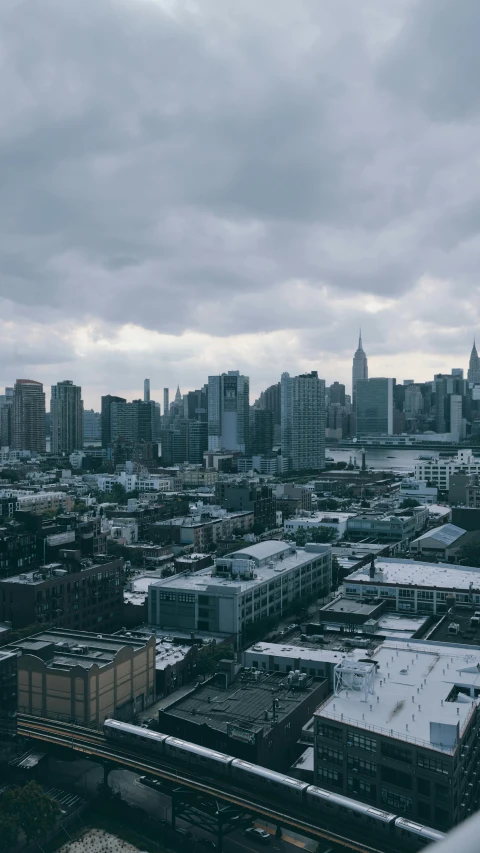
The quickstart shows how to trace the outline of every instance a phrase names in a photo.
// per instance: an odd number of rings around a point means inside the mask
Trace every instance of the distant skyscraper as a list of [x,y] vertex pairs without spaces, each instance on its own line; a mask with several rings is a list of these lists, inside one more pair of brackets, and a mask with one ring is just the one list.
[[313,468],[322,469],[325,465],[325,381],[318,378],[316,370],[306,374],[291,378],[287,372],[281,375],[281,439],[282,455],[288,460],[291,470],[299,470]]
[[372,378],[370,379],[358,379],[356,386],[356,431],[358,437],[369,435],[392,435],[394,430],[393,416],[394,410],[394,393],[395,379],[389,378]]
[[476,347],[475,338],[474,341],[470,357],[468,373],[468,382],[476,385],[480,384],[480,360],[477,351]]
[[345,385],[339,383],[336,381],[328,388],[329,404],[331,405],[338,404],[345,407]]
[[13,434],[12,430],[13,424],[13,387],[5,387],[5,394],[0,395],[0,447],[11,447]]
[[199,389],[189,392],[183,396],[184,417],[190,420],[200,421],[206,423],[208,419],[207,408],[208,387],[206,385],[201,389]]
[[111,443],[121,440],[135,442],[152,442],[155,430],[155,403],[147,403],[141,400],[135,400],[130,403],[122,402],[112,402],[110,414]]
[[258,399],[255,403],[255,409],[260,409],[272,412],[273,418],[273,438],[275,444],[280,444],[281,438],[281,383],[279,382],[271,386],[261,393]]
[[45,396],[42,382],[25,379],[17,379],[14,387],[13,402],[12,446],[16,449],[30,450],[45,453],[46,449],[45,420]]
[[87,410],[84,410],[83,417],[83,433],[84,445],[94,442],[99,442],[101,439],[101,414],[91,409]]
[[112,442],[111,419],[111,408],[113,403],[126,403],[126,399],[118,396],[110,395],[106,395],[101,397],[101,439],[103,448],[108,448]]
[[257,455],[265,455],[272,452],[274,440],[274,431],[273,412],[267,409],[253,408],[250,426],[251,438],[251,453]]
[[368,362],[367,357],[363,349],[361,331],[360,329],[359,341],[357,350],[354,355],[352,369],[352,403],[354,411],[356,406],[356,388],[358,380],[364,380],[368,379]]
[[225,450],[249,453],[249,378],[236,371],[229,371],[228,374],[208,377],[208,450]]
[[72,381],[66,380],[51,387],[51,402],[50,406],[51,420],[51,449],[53,453],[64,453],[68,454],[83,447],[83,403],[81,397],[81,387],[74,385]]
[[145,379],[144,382],[144,402],[150,402],[150,379]]
[[168,388],[164,388],[163,393],[163,414],[164,416],[168,416],[169,412],[169,390]]

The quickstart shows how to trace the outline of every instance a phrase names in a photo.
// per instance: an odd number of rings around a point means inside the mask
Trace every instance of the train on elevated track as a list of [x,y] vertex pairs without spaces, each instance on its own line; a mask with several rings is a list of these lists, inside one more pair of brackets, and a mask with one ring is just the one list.
[[115,720],[106,720],[104,724],[105,738],[118,746],[137,749],[167,760],[178,761],[195,769],[237,782],[247,790],[254,789],[291,802],[295,801],[312,813],[312,818],[318,819],[319,812],[326,820],[345,824],[346,819],[366,834],[373,833],[376,838],[390,839],[409,850],[418,850],[445,837],[444,833],[393,814],[268,769],[178,738]]

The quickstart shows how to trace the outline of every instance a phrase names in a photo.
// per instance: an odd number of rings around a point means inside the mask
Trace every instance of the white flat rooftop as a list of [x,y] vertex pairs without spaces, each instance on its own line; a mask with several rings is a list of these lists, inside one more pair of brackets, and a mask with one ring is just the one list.
[[480,589],[480,572],[479,568],[427,562],[377,558],[375,562],[376,572],[383,572],[383,578],[369,579],[369,566],[364,566],[345,578],[343,582],[345,586],[359,582],[368,583],[375,587],[386,585],[440,588],[445,589],[468,590],[471,583],[475,589]]
[[[233,591],[242,592],[253,588],[258,585],[280,577],[285,571],[290,570],[311,562],[322,556],[324,552],[305,551],[299,548],[296,552],[274,563],[273,567],[266,564],[254,567],[255,577],[250,580],[239,577],[228,578],[212,575],[213,566],[199,571],[191,575],[182,574],[163,579],[152,584],[156,587],[165,587],[169,589],[189,590],[203,592],[209,587],[214,587],[218,589],[222,587],[229,588]],[[250,553],[250,549],[245,549],[241,552],[236,552],[225,556],[222,560],[236,557],[237,553],[241,553],[246,560]]]
[[[329,649],[315,649],[311,648],[285,644],[279,644],[259,642],[245,650],[246,653],[255,654],[263,654],[281,658],[292,659],[300,659],[304,661],[312,661],[320,663],[324,662],[329,663],[336,664],[347,658],[346,653]],[[360,657],[365,657],[365,650],[354,650],[353,655],[357,655]],[[348,657],[350,660],[353,656],[349,653]]]
[[[480,648],[429,644],[418,641],[405,642],[386,640],[370,659],[379,664],[374,683],[374,694],[368,695],[366,702],[364,690],[346,689],[324,701],[314,715],[405,741],[417,742],[432,749],[442,750],[451,754],[455,750],[450,741],[457,725],[461,736],[473,710],[480,700],[462,694],[463,701],[447,701],[454,687],[463,687],[468,693],[471,688],[480,690]],[[431,724],[442,724],[445,728],[440,740],[437,735],[432,743]]]
[[409,638],[421,628],[429,618],[427,617],[413,617],[393,614],[392,612],[381,617],[378,624],[378,633],[389,638],[398,637]]

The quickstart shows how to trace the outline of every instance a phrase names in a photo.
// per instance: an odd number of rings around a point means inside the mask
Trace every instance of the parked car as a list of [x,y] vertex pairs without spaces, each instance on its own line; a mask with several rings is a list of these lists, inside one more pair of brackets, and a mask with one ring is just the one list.
[[265,844],[269,844],[271,838],[270,834],[266,831],[260,828],[252,826],[245,830],[245,835],[261,843]]

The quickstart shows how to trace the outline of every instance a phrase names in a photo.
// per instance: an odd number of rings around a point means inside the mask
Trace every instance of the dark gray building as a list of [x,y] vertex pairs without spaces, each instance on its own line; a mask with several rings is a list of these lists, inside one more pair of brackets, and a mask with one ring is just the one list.
[[262,485],[246,480],[239,484],[218,481],[215,485],[215,499],[216,503],[231,512],[238,511],[249,511],[254,513],[255,522],[262,525],[268,530],[276,526],[276,499],[271,485]]
[[108,448],[112,443],[111,420],[111,408],[113,403],[126,403],[126,399],[118,396],[110,395],[106,395],[101,397],[101,439],[103,448]]
[[65,380],[51,387],[51,401],[50,405],[51,423],[51,449],[53,453],[69,454],[83,448],[83,402],[81,398],[81,387],[74,385],[71,380]]
[[393,417],[394,409],[394,393],[395,379],[388,378],[357,379],[356,386],[356,432],[358,437],[374,435],[392,435],[394,431]]

